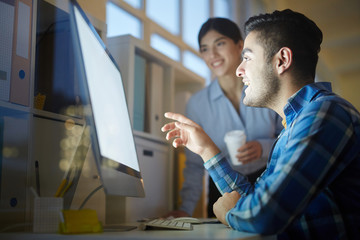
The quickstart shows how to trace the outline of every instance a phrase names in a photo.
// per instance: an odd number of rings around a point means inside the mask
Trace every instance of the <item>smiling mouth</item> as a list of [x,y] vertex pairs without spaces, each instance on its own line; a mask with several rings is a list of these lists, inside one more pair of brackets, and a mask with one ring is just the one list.
[[223,62],[224,61],[222,61],[217,61],[211,64],[213,65],[211,66],[216,67],[220,66]]

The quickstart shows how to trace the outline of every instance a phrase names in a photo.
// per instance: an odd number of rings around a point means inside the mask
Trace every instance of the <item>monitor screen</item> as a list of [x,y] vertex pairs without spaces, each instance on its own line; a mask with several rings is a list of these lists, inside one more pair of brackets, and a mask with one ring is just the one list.
[[124,88],[119,68],[95,30],[78,4],[74,1],[70,1],[70,18],[73,34],[75,58],[79,71],[80,81],[83,81],[88,96],[85,102],[89,102],[89,113],[86,118],[88,126],[90,124],[92,139],[92,146],[102,182],[106,193],[111,195],[130,196],[135,196],[140,197],[144,196],[144,189],[140,171],[132,129],[127,106]]

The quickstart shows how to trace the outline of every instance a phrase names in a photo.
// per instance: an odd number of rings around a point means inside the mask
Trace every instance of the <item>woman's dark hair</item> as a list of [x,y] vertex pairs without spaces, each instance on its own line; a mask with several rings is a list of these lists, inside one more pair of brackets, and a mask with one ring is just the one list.
[[250,18],[245,24],[245,33],[246,35],[253,31],[257,33],[257,41],[262,44],[265,50],[267,60],[270,61],[275,54],[283,47],[289,47],[293,53],[294,71],[302,77],[306,78],[309,77],[315,78],[316,65],[318,60],[318,55],[323,36],[321,31],[314,22],[302,14],[287,9],[282,11],[275,11],[270,14],[262,14]]
[[243,40],[241,35],[240,30],[236,23],[230,20],[229,19],[216,17],[217,18],[209,18],[202,26],[199,32],[198,37],[198,42],[200,47],[201,40],[204,36],[205,34],[211,30],[214,30],[223,35],[230,38],[231,39],[236,43],[237,43],[241,40]]

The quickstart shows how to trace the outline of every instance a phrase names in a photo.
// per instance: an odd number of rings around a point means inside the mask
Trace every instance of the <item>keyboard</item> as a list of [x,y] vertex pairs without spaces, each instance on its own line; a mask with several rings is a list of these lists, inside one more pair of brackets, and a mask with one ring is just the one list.
[[142,230],[152,230],[150,229],[159,230],[161,229],[166,230],[192,230],[193,228],[192,224],[178,221],[162,219],[153,219],[153,220],[140,224],[139,228]]

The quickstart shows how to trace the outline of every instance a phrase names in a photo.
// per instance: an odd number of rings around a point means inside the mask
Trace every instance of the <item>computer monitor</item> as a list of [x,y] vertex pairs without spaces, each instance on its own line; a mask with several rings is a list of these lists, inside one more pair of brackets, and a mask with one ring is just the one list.
[[86,121],[91,130],[92,148],[106,195],[107,194],[112,195],[138,197],[144,197],[144,187],[139,165],[126,99],[124,88],[121,75],[119,68],[106,47],[83,11],[75,0],[69,0],[70,24],[73,37],[74,50],[76,69],[78,71],[79,79],[84,87],[85,97],[84,102],[89,103],[87,107],[89,111],[84,111],[86,113]]

